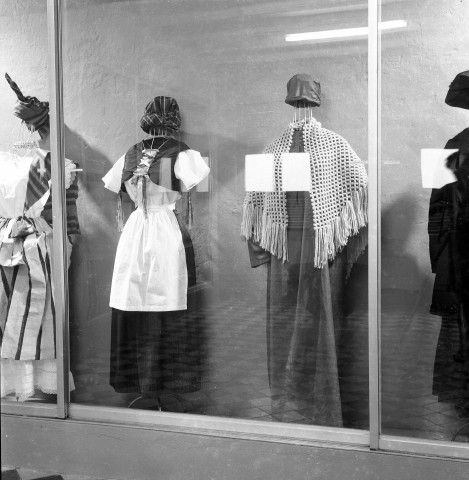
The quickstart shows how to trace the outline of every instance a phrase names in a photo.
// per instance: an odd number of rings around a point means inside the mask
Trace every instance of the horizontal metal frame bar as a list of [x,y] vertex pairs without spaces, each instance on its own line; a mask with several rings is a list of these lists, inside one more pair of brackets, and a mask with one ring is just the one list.
[[2,416],[6,414],[17,415],[40,417],[53,418],[58,418],[57,408],[57,404],[45,404],[29,402],[28,403],[20,402],[16,402],[4,401],[2,400],[0,405]]
[[469,460],[469,446],[465,446],[463,443],[432,440],[428,440],[420,438],[413,438],[385,435],[381,435],[380,440],[380,450],[401,453],[420,455],[431,455],[450,459],[453,458]]
[[[126,411],[124,416],[122,409],[114,408],[87,406],[70,404],[69,419],[59,421],[79,421],[96,424],[109,424],[124,428],[139,428],[179,432],[179,433],[260,440],[269,442],[308,445],[332,445],[336,448],[349,449],[369,447],[369,436],[367,431],[287,424],[272,424],[265,422],[193,415],[180,415],[161,412]],[[469,461],[469,447],[462,444],[416,438],[380,435],[380,451],[390,453],[423,456],[433,456],[451,461]],[[48,418],[57,418],[56,405],[6,402],[1,402],[2,416],[26,416]]]
[[368,447],[369,443],[369,431],[309,425],[273,423],[260,421],[175,413],[152,411],[132,410],[110,407],[100,407],[85,405],[71,404],[69,408],[69,418],[75,420],[110,423],[124,425],[137,425],[147,428],[162,430],[171,430],[188,433],[222,436],[239,437],[269,441],[280,441],[289,443],[322,442],[331,442],[337,444],[345,444]]

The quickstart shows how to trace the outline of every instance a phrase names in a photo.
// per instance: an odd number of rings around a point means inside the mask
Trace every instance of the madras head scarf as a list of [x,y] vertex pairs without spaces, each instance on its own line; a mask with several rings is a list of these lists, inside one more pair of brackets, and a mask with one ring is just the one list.
[[178,104],[174,98],[165,96],[156,96],[147,105],[144,114],[140,121],[141,128],[147,133],[151,135],[173,135],[179,132],[181,125],[181,118]]
[[21,119],[31,132],[36,131],[44,127],[49,129],[49,102],[45,102],[39,101],[36,97],[23,95],[23,94],[18,86],[6,72],[5,77],[10,86],[15,93],[18,99],[14,111],[14,115]]
[[462,108],[469,109],[469,70],[458,74],[450,85],[449,90],[445,99],[445,103],[450,106]]

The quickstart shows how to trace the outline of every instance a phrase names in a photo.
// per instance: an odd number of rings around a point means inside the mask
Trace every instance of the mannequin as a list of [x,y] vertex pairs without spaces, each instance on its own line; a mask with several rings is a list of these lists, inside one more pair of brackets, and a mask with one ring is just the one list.
[[[466,128],[447,142],[445,148],[459,150],[448,158],[447,165],[455,174],[457,181],[431,192],[428,227],[431,265],[435,278],[432,298],[431,313],[442,317],[442,322],[435,360],[433,390],[441,401],[453,403],[461,416],[469,416],[469,405],[465,399],[467,395],[467,388],[469,353],[469,179],[469,128]],[[450,86],[445,101],[449,106],[469,109],[469,70],[457,75]],[[459,344],[451,359],[447,359],[445,353],[449,348],[447,343],[452,342],[452,330],[457,330]]]
[[[8,152],[0,153],[0,244],[0,272],[3,280],[0,289],[0,317],[2,329],[1,356],[1,396],[11,395],[21,402],[35,395],[35,400],[46,399],[47,394],[57,394],[57,370],[55,346],[55,315],[53,301],[53,285],[51,275],[52,237],[51,206],[49,118],[47,102],[41,102],[35,97],[25,96],[7,74],[6,78],[18,99],[14,113],[21,119],[30,132],[39,134],[38,148],[29,149],[24,156]],[[75,175],[76,165],[67,159],[65,168],[67,195],[67,213],[71,212],[68,235],[79,234],[75,202],[78,190]],[[74,389],[72,377],[70,378],[70,389]]]
[[[181,123],[178,103],[172,97],[158,96],[148,103],[139,125],[151,137],[133,146],[116,163],[103,179],[105,187],[118,194],[124,189],[135,204],[136,208],[125,224],[117,250],[112,282],[110,304],[112,311],[111,356],[111,384],[118,393],[140,393],[139,403],[134,405],[142,408],[161,409],[160,396],[166,383],[189,377],[187,389],[197,388],[198,378],[197,365],[192,364],[193,374],[188,371],[190,352],[184,352],[188,347],[181,338],[190,326],[190,319],[186,316],[188,288],[195,284],[195,265],[192,241],[175,208],[176,203],[181,197],[182,186],[189,190],[209,175],[209,168],[199,154],[177,139]],[[177,339],[174,334],[174,325],[178,325]],[[187,371],[178,371],[185,363]],[[177,361],[179,355],[183,361]]]
[[[267,345],[269,378],[272,400],[272,412],[279,421],[290,421],[292,411],[301,412],[301,423],[335,426],[342,426],[342,418],[336,348],[336,326],[343,316],[342,303],[343,284],[350,266],[366,246],[366,174],[363,165],[348,144],[339,136],[322,128],[312,115],[312,108],[320,106],[320,85],[307,74],[298,74],[288,81],[286,103],[294,107],[293,122],[280,138],[266,148],[266,153],[274,153],[276,169],[282,152],[309,152],[312,164],[312,185],[327,184],[327,179],[313,175],[314,171],[328,171],[328,165],[339,159],[334,152],[336,148],[349,160],[341,166],[358,188],[350,192],[350,196],[344,205],[335,205],[338,216],[328,225],[325,210],[316,195],[322,198],[335,198],[325,195],[330,191],[317,192],[314,188],[309,192],[280,192],[281,181],[276,177],[275,193],[247,192],[244,205],[242,235],[247,240],[252,267],[267,265]],[[331,176],[334,180],[331,192],[347,189],[340,179]],[[330,145],[336,146],[316,152],[314,145]]]

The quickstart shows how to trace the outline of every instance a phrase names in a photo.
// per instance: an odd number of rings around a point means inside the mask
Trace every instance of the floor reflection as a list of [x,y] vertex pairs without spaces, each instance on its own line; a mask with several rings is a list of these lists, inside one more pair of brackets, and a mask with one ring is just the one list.
[[[431,439],[450,440],[469,420],[469,396],[467,363],[455,362],[454,355],[457,351],[457,324],[441,325],[441,319],[428,314],[417,307],[411,308],[402,299],[398,302],[386,304],[382,318],[382,411],[383,433]],[[279,416],[272,404],[267,372],[267,359],[265,343],[265,312],[262,307],[235,307],[227,301],[192,313],[197,328],[203,330],[206,340],[203,352],[203,371],[200,390],[186,393],[168,388],[160,396],[163,411],[209,415],[238,418],[306,424],[313,423],[302,411],[292,409],[287,415]],[[344,427],[368,429],[368,319],[366,309],[349,314],[338,337],[340,385]],[[117,394],[109,384],[109,353],[103,352],[98,356],[83,360],[73,368],[77,388],[71,399],[76,403],[131,408],[158,409],[155,405],[142,403],[135,394]],[[469,427],[462,429],[454,440],[462,442],[469,442]]]

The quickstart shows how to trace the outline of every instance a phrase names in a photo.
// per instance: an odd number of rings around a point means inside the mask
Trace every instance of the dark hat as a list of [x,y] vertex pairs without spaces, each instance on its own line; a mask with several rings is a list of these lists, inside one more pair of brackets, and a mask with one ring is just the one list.
[[460,108],[469,109],[469,70],[460,73],[457,75],[451,84],[445,100],[445,103],[451,106]]
[[161,96],[157,96],[147,104],[144,114],[141,119],[140,124],[141,128],[147,133],[154,135],[163,133],[166,134],[175,134],[180,130],[181,122],[179,107],[175,99],[171,97]]
[[40,101],[35,97],[22,95],[23,94],[18,86],[10,77],[6,72],[5,77],[10,86],[15,93],[18,99],[13,113],[22,120],[26,124],[30,131],[35,131],[45,127],[49,128],[49,103]]
[[296,74],[287,82],[287,95],[284,103],[294,106],[320,106],[321,102],[320,96],[321,92],[320,82],[315,81],[309,74]]

